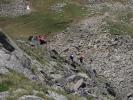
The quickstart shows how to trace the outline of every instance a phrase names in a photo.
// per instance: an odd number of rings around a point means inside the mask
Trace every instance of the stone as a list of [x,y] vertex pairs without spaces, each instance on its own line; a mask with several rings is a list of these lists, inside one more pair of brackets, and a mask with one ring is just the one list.
[[64,96],[59,94],[52,91],[48,90],[48,92],[47,96],[54,99],[55,100],[69,100]]
[[17,100],[43,100],[45,99],[32,95],[25,95],[21,97]]
[[0,100],[6,100],[6,97],[10,96],[9,95],[9,93],[7,92],[0,92]]
[[95,98],[98,97],[94,94],[92,94],[88,93],[88,95],[93,97]]
[[2,75],[9,73],[9,70],[4,67],[1,67],[0,65],[0,74],[4,74]]
[[127,100],[133,100],[133,97],[131,97]]
[[84,78],[89,78],[87,74],[83,73],[78,73],[78,75]]
[[56,80],[58,80],[62,78],[62,75],[58,74],[53,74],[50,76]]
[[83,79],[79,79],[81,80],[77,80],[79,81],[74,85],[73,89],[76,91],[78,90],[81,85],[82,85],[84,80]]
[[129,97],[133,95],[131,92],[127,94],[127,97]]
[[76,76],[77,75],[73,75],[69,76],[66,80],[68,81],[73,80]]
[[14,91],[13,90],[13,94],[18,95],[20,93],[24,93],[28,92],[24,89],[20,89],[22,88],[18,89]]

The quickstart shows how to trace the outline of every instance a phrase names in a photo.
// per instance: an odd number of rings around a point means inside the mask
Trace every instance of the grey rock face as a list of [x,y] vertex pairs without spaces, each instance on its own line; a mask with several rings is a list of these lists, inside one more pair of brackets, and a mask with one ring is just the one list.
[[33,76],[34,76],[30,70],[29,69],[31,65],[30,64],[30,60],[27,59],[21,52],[17,51],[15,51],[11,53],[9,53],[5,50],[0,49],[0,58],[3,58],[1,59],[0,60],[0,71],[2,74],[6,74],[8,71],[8,69],[11,69],[16,71],[20,73],[23,73],[25,76],[30,78],[31,80]]
[[73,89],[75,90],[79,90],[78,89],[83,83],[83,79],[81,79],[74,85]]
[[[7,36],[2,33],[0,33],[0,44],[2,44],[2,47],[0,49],[0,74],[4,74],[8,73],[9,70],[13,70],[19,73],[23,73],[24,75],[30,79],[31,79],[35,76],[32,72],[30,68],[31,68],[32,64],[31,59],[26,56],[23,52],[16,47],[15,47],[14,43],[7,38]],[[12,49],[9,48],[14,48]]]

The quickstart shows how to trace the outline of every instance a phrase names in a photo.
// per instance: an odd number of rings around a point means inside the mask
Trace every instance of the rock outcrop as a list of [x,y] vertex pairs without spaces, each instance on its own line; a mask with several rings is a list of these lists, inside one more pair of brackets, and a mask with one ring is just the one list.
[[31,65],[31,63],[30,59],[27,58],[23,53],[23,52],[17,49],[11,44],[9,39],[1,32],[0,35],[0,42],[1,46],[0,53],[0,74],[6,74],[9,70],[13,70],[17,72],[22,73],[27,77],[30,79],[32,79],[34,76],[30,69]]

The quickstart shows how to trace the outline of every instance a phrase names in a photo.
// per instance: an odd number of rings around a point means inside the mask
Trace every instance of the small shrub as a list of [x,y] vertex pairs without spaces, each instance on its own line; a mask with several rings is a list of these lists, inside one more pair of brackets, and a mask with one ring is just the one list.
[[8,85],[4,83],[0,83],[0,92],[8,91],[9,90],[9,86]]

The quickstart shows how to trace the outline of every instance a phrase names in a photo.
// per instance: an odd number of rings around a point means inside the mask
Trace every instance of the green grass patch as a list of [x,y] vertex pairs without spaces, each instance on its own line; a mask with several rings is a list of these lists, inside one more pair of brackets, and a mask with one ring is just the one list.
[[[47,90],[47,88],[41,84],[34,81],[32,81],[27,78],[22,74],[17,73],[13,71],[12,70],[9,74],[5,75],[1,75],[0,78],[0,92],[7,91],[8,91],[10,95],[9,96],[7,99],[8,100],[18,100],[18,98],[24,95],[33,95],[33,90],[34,90],[38,91],[42,93],[41,95],[42,97],[46,97],[45,94],[45,93]],[[21,89],[21,91],[15,92],[17,89]]]
[[117,34],[122,35],[131,35],[132,37],[133,33],[133,27],[132,29],[133,26],[128,24],[129,23],[117,22],[107,22],[107,26],[104,27],[108,30],[109,30],[110,33],[115,35],[115,34],[119,35]]
[[64,17],[68,17],[68,19],[70,19],[73,18],[71,19],[75,18],[79,18],[84,17],[84,16],[86,12],[85,13],[85,8],[81,6],[73,4],[68,4],[64,7],[63,11],[64,9]]
[[108,28],[110,32],[110,33],[115,34],[128,35],[133,35],[133,26],[126,23],[118,22],[108,22],[108,26],[109,24]]
[[125,12],[117,12],[116,16],[118,21],[122,21],[128,23],[130,23],[130,19],[133,18],[133,12],[129,11]]
[[37,83],[30,80],[26,78],[23,74],[19,74],[13,71],[12,70],[10,74],[0,76],[1,80],[0,83],[0,87],[3,87],[1,88],[6,90],[10,88],[12,90],[13,89],[14,90],[20,88],[28,90],[34,89],[37,90],[41,90],[42,89],[41,85],[40,87],[38,83],[37,85]]
[[114,17],[109,16],[111,17],[107,17],[102,21],[105,21],[107,24],[101,27],[105,30],[107,30],[112,34],[127,35],[131,35],[132,37],[133,33],[133,27],[132,29],[133,25],[130,21],[131,21],[131,18],[133,18],[133,12],[128,11],[126,12],[118,12],[118,13],[113,15]]
[[0,92],[8,91],[9,89],[8,85],[4,83],[0,83]]
[[[24,95],[35,95],[41,97],[44,99],[49,100],[53,100],[52,98],[48,98],[46,95],[46,91],[49,90],[54,92],[60,95],[62,95],[69,99],[70,100],[82,100],[82,97],[75,95],[68,94],[63,90],[56,90],[51,87],[45,86],[36,82],[30,80],[26,78],[23,74],[19,74],[13,71],[12,70],[10,74],[0,76],[1,81],[0,82],[3,82],[1,83],[0,84],[0,92],[7,91],[9,92],[9,96],[5,99],[8,100],[17,100]],[[87,100],[93,100],[93,98],[89,96],[88,98],[87,96]],[[33,93],[33,90],[38,91],[36,94]]]
[[[18,41],[17,45],[25,52],[33,58],[31,59],[36,59],[38,61],[43,64],[46,64],[47,63],[47,59],[46,59],[45,55],[47,55],[47,51],[46,47],[39,45],[35,47],[30,46],[30,45],[31,44],[27,45],[23,43],[19,43]],[[32,70],[33,70],[34,73],[35,67],[34,65]],[[28,43],[27,42],[27,44],[28,44]],[[45,46],[46,46],[46,45],[45,44]]]
[[60,32],[61,31],[68,27],[74,21],[76,22],[82,18],[83,18],[86,11],[85,9],[81,9],[84,7],[80,5],[75,3],[75,4],[67,2],[67,5],[62,8],[63,11],[59,13],[56,13],[49,8],[57,3],[64,2],[66,1],[56,0],[30,0],[33,6],[33,11],[31,14],[23,16],[12,18],[8,18],[6,17],[2,18],[1,16],[0,21],[0,28],[1,26],[4,30],[6,32],[13,38],[18,38],[22,37],[26,38],[27,36],[31,35],[35,32],[39,33],[40,34],[44,34]]

